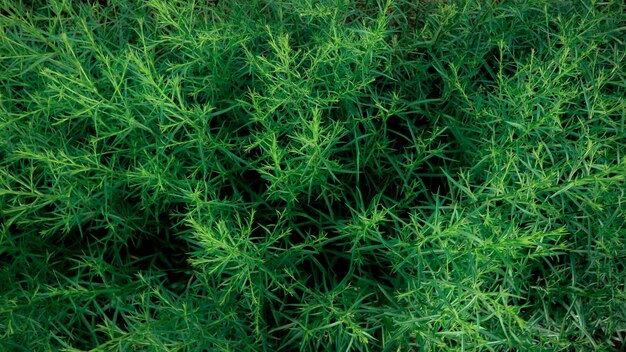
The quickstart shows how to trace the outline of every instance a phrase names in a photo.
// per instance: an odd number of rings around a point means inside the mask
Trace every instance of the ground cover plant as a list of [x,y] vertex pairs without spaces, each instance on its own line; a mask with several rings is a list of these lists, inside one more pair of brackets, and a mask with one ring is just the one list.
[[621,1],[231,0],[208,1],[124,0],[76,1],[8,1],[0,4],[0,350],[15,351],[620,351],[626,336],[626,7]]

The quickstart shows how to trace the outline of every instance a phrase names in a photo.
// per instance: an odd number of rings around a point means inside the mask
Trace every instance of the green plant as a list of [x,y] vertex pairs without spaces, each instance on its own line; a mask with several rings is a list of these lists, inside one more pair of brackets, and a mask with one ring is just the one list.
[[4,350],[310,351],[623,350],[626,327],[626,87],[625,6],[618,1],[439,1],[371,0],[15,1],[0,4],[0,344]]

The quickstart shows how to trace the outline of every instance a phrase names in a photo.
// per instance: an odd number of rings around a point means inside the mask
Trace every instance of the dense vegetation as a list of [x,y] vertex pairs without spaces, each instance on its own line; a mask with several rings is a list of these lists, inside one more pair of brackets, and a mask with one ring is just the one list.
[[7,351],[79,350],[160,351],[615,351],[623,349],[626,330],[626,8],[621,1],[232,0],[208,1],[136,0],[132,1],[8,0],[0,4],[0,349]]

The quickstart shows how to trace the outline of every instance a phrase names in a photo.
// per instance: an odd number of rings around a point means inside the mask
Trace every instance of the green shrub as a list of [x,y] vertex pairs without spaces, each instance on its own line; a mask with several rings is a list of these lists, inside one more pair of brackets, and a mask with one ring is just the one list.
[[3,350],[184,351],[525,351],[621,350],[626,333],[626,20],[626,6],[619,1],[234,0],[36,1],[6,0],[0,7],[0,346]]

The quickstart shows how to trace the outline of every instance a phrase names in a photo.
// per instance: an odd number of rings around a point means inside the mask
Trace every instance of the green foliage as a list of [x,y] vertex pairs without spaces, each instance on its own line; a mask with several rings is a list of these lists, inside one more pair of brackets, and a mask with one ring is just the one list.
[[626,6],[620,1],[576,1],[240,0],[27,1],[9,0],[0,4],[0,349],[10,351],[295,351],[623,351],[626,334],[626,149]]

